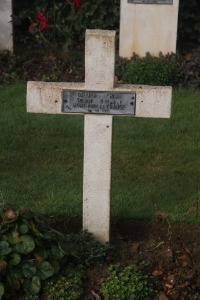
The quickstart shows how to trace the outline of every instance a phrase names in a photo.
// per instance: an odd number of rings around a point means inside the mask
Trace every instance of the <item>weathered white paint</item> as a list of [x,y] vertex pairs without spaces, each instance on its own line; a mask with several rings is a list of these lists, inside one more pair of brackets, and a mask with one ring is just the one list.
[[95,90],[105,90],[112,89],[114,85],[115,58],[115,53],[113,48],[115,44],[115,31],[111,31],[105,30],[106,31],[98,30],[87,30],[86,33],[85,61],[85,83],[86,89]]
[[13,52],[13,31],[11,19],[12,11],[12,0],[0,0],[0,50],[8,50],[12,52]]
[[[85,115],[84,138],[84,161],[83,184],[83,228],[94,233],[96,238],[103,242],[109,241],[110,235],[110,198],[111,176],[112,137],[112,116],[98,115]],[[85,90],[105,90],[113,89],[114,83],[115,59],[115,31],[87,30],[86,34],[85,57]]]
[[112,145],[112,116],[109,115],[100,117],[96,115],[85,115],[84,138],[84,170],[83,187],[84,185],[83,194],[83,228],[93,233],[97,239],[103,242],[109,241],[110,235],[110,200],[111,178],[111,167]]
[[[170,118],[171,112],[171,108],[172,88],[170,87],[151,86],[145,85],[134,85],[118,84],[112,89],[108,89],[111,91],[119,91],[123,92],[130,91],[136,91],[136,113],[134,117],[157,118]],[[53,82],[47,82],[29,81],[27,85],[27,111],[33,113],[58,114],[63,114],[61,111],[61,101],[62,103],[61,95],[62,89],[69,89],[82,90],[86,89],[84,83],[71,83],[61,82],[57,83]],[[97,117],[102,117],[102,115],[98,115]]]
[[[172,87],[158,87],[134,85],[117,85],[114,87],[114,77],[115,33],[109,31],[90,30],[86,32],[86,56],[85,60],[86,66],[86,76],[85,83],[68,83],[28,82],[27,89],[27,111],[35,113],[62,114],[61,109],[62,100],[61,95],[62,89],[89,90],[96,90],[129,92],[133,91],[136,92],[136,117],[165,118],[170,118],[171,110]],[[93,233],[96,238],[102,242],[109,242],[110,228],[110,200],[111,178],[112,133],[112,115],[105,115],[85,114],[84,142],[84,167],[83,190],[83,228]]]
[[119,56],[129,58],[135,53],[142,57],[146,55],[147,51],[153,55],[158,56],[160,51],[164,54],[171,53],[171,52],[176,53],[177,27],[178,20],[178,16],[179,0],[173,0],[173,5],[157,4],[134,4],[130,3],[126,0],[121,0],[120,17],[120,39]]

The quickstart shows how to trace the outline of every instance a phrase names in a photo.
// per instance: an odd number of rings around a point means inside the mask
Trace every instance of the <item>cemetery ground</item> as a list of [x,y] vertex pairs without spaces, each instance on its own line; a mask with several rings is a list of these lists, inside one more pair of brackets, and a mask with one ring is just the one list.
[[[172,117],[168,120],[142,119],[121,117],[114,119],[114,126],[112,168],[111,229],[111,243],[114,247],[114,251],[109,252],[102,266],[91,266],[87,268],[86,277],[84,281],[84,295],[79,299],[101,299],[100,286],[106,279],[108,275],[107,269],[110,264],[119,263],[123,266],[134,264],[140,269],[147,273],[157,289],[156,295],[157,299],[200,299],[199,293],[200,289],[200,263],[199,259],[200,247],[199,224],[199,176],[200,168],[199,151],[200,129],[199,114],[200,104],[198,91],[174,90],[173,97]],[[1,159],[1,193],[6,204],[10,204],[13,208],[18,209],[25,207],[44,217],[52,227],[66,234],[79,232],[81,228],[82,203],[83,117],[41,115],[27,114],[25,104],[26,87],[24,83],[0,87],[1,109],[0,115],[1,141],[0,147]]]

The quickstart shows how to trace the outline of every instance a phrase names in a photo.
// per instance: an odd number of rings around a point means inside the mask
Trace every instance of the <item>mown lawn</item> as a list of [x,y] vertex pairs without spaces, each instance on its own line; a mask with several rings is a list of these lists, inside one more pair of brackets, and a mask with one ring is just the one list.
[[[114,117],[113,140],[111,213],[113,218],[128,218],[153,219],[157,210],[162,210],[175,220],[198,220],[198,204],[200,197],[200,92],[177,90],[173,93],[172,119],[147,119]],[[0,190],[6,203],[10,203],[16,208],[27,207],[36,212],[57,218],[63,217],[68,219],[82,215],[83,138],[83,124],[85,119],[81,116],[46,115],[26,114],[26,86],[22,84],[17,84],[12,86],[0,87],[0,101],[1,105],[0,116]]]

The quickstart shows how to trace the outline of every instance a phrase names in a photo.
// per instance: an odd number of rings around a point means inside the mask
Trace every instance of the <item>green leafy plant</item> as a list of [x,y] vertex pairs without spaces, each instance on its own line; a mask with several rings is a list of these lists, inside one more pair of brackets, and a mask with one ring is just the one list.
[[199,43],[200,41],[200,16],[197,12],[200,8],[200,2],[197,0],[181,0],[180,3],[179,12],[178,33],[178,39],[181,43],[183,48],[185,48],[185,44],[187,45],[189,41],[193,43]]
[[[77,264],[81,264],[86,266],[95,265],[100,265],[104,262],[107,255],[113,248],[113,246],[108,243],[104,245],[99,242],[95,240],[92,234],[86,231],[81,231],[80,233],[76,234],[70,234],[68,238],[67,248],[66,251],[68,250],[69,252],[73,253],[73,259],[76,263]],[[63,249],[65,249],[65,245],[62,245]]]
[[130,63],[130,59],[124,58],[118,56],[116,59],[115,68],[115,75],[117,76],[117,80],[120,81],[122,81],[123,76],[125,71],[126,71],[127,68]]
[[[29,5],[25,2],[19,3],[14,6],[14,10],[13,21],[18,29],[18,35],[21,33],[21,39],[25,42],[32,40],[36,45],[42,45],[44,52],[49,51],[69,53],[70,50],[83,42],[86,29],[94,28],[99,29],[114,29],[118,27],[119,19],[119,0],[113,0],[108,2],[104,0],[93,1],[81,0],[83,1],[77,0],[38,0]],[[21,32],[19,30],[21,24]]]
[[39,300],[40,299],[38,295],[33,295],[27,294],[21,299],[26,300]]
[[181,80],[182,76],[182,65],[177,56],[173,54],[163,55],[160,53],[159,57],[155,57],[148,54],[143,58],[141,58],[136,55],[133,56],[128,63],[123,75],[123,80],[125,83],[138,84],[161,85],[170,85],[177,86]]
[[82,296],[83,292],[83,284],[84,270],[81,266],[77,266],[79,267],[67,268],[65,271],[66,276],[65,274],[64,276],[60,275],[54,278],[47,283],[44,289],[44,294],[48,295],[48,300],[76,300],[81,299],[80,297]]
[[63,268],[69,267],[69,261],[73,263],[73,267],[81,264],[87,266],[94,264],[100,264],[105,258],[111,246],[107,245],[103,245],[93,239],[92,234],[84,231],[77,234],[63,235],[59,232],[49,227],[47,223],[36,216],[30,210],[24,209],[17,211],[5,206],[1,208],[0,223],[0,300],[4,295],[11,296],[22,289],[26,294],[26,297],[36,296],[42,291],[45,281],[55,276],[62,271],[62,274],[68,279],[60,278],[66,289],[71,289],[72,281],[75,282],[77,277],[78,283],[82,272],[78,269],[67,271]]
[[22,289],[31,295],[37,295],[41,289],[42,282],[57,273],[60,268],[61,261],[63,260],[65,255],[59,244],[59,240],[61,240],[61,234],[48,227],[45,223],[41,221],[28,210],[15,211],[8,207],[1,215],[0,228],[0,278],[1,282],[0,291],[1,298],[4,293],[8,296],[16,293],[16,290]]
[[19,79],[18,72],[17,61],[15,55],[6,50],[2,51],[0,51],[0,84],[6,84],[15,82]]
[[100,290],[104,300],[116,300],[114,299],[124,300],[128,299],[133,300],[140,300],[146,297],[151,296],[155,294],[155,290],[153,286],[150,282],[148,276],[143,274],[135,265],[130,265],[124,268],[121,268],[118,263],[117,265],[111,265],[108,269],[109,275],[106,281],[101,285]]
[[200,87],[200,47],[197,47],[193,52],[187,55],[186,56],[186,60],[184,66],[184,86],[195,89],[199,89]]

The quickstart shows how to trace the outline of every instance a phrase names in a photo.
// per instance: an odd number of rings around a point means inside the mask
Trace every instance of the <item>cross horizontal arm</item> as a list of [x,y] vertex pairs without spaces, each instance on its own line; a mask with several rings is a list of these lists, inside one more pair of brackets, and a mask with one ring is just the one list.
[[[136,92],[136,109],[134,117],[164,118],[169,118],[171,114],[172,87],[166,87],[138,85],[133,85],[119,84],[114,87],[111,92]],[[27,87],[27,112],[35,113],[54,114],[66,114],[61,111],[62,103],[62,90],[65,89],[81,90],[85,90],[85,83],[66,83],[60,82],[60,83],[29,81]]]

